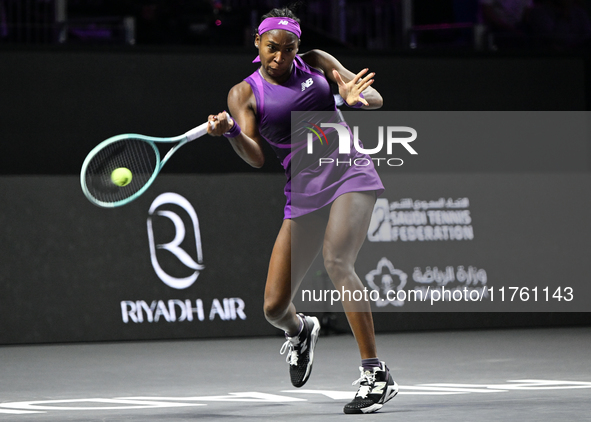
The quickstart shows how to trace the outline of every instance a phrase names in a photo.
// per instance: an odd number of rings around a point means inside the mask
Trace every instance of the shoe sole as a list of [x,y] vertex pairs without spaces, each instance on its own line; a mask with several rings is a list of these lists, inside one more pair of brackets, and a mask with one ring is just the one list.
[[300,385],[296,386],[296,388],[300,388],[306,383],[310,376],[312,369],[314,357],[314,351],[319,335],[320,327],[320,323],[316,317],[305,317],[314,321],[314,327],[311,333],[311,340],[309,348],[310,351],[309,356],[309,363],[306,372]]

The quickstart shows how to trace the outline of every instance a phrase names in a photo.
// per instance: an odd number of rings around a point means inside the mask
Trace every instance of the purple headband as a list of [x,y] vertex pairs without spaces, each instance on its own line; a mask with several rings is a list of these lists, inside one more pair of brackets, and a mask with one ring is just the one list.
[[[300,26],[297,21],[290,18],[284,17],[270,17],[263,20],[259,26],[257,31],[260,37],[266,32],[277,29],[285,30],[291,32],[296,35],[299,39],[301,35],[301,31]],[[258,55],[252,63],[260,62],[260,58]]]

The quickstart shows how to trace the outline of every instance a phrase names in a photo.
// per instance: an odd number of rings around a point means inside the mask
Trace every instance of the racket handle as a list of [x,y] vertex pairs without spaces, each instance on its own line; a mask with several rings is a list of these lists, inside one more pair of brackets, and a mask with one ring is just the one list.
[[191,141],[207,134],[207,127],[209,123],[210,122],[206,122],[194,128],[187,132],[186,132],[184,136],[190,141]]

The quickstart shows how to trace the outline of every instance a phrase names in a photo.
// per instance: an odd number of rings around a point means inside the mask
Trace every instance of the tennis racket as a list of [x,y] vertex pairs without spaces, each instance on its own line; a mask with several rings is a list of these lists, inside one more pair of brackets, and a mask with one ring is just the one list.
[[[106,208],[118,207],[129,203],[144,193],[153,182],[162,168],[174,153],[185,144],[207,134],[207,121],[182,135],[170,138],[145,136],[137,134],[123,134],[112,137],[100,143],[87,156],[82,166],[80,179],[83,192],[88,199],[95,205]],[[114,183],[111,176],[114,169],[125,168],[130,170],[132,175],[131,182],[123,187]],[[167,153],[161,161],[156,143],[164,143],[175,144]]]

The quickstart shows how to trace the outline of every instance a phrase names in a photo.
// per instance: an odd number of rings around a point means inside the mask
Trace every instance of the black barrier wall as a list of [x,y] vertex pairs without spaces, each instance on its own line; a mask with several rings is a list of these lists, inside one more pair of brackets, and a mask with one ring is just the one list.
[[[3,246],[0,255],[2,266],[0,277],[0,344],[22,343],[183,338],[232,336],[266,335],[276,332],[263,318],[262,301],[268,259],[283,213],[282,176],[219,176],[161,176],[144,196],[123,208],[103,209],[90,204],[82,194],[77,177],[4,177],[0,179],[0,189],[12,204],[0,213]],[[192,268],[190,260],[199,263],[199,269]]]
[[[283,174],[270,150],[263,170],[253,170],[236,157],[225,139],[204,138],[186,146],[172,158],[153,187],[139,200],[121,209],[105,210],[91,206],[81,193],[77,175],[84,157],[99,141],[118,133],[135,132],[156,136],[173,136],[203,122],[208,114],[225,109],[227,90],[254,70],[251,54],[133,51],[107,52],[43,51],[1,51],[0,56],[0,137],[5,151],[0,156],[0,192],[5,203],[0,212],[0,312],[0,344],[187,338],[278,334],[263,318],[262,300],[269,255],[283,215]],[[583,218],[588,200],[589,144],[567,135],[541,144],[536,138],[504,146],[507,151],[486,145],[432,145],[410,166],[398,168],[385,200],[389,205],[408,197],[436,201],[443,191],[455,196],[485,197],[470,205],[475,213],[475,244],[482,241],[482,228],[494,234],[494,221],[509,221],[513,233],[519,233],[519,225],[508,216],[518,200],[495,209],[496,182],[510,185],[516,180],[535,179],[536,196],[529,199],[513,195],[533,211],[523,218],[537,219],[536,207],[546,213],[554,239],[534,232],[525,244],[543,243],[544,260],[553,255],[553,272],[558,277],[588,279],[581,263],[588,254],[589,223]],[[344,54],[338,58],[351,70],[369,67],[377,72],[375,85],[385,98],[384,110],[507,110],[562,111],[586,109],[586,64],[582,58],[562,57],[499,58],[485,57],[438,58],[367,56],[363,58]],[[589,313],[460,313],[430,314],[402,313],[375,313],[376,331],[590,324]],[[391,258],[411,276],[415,265],[423,271],[436,260],[400,263],[418,244],[389,244],[393,251]],[[560,218],[569,218],[568,231],[580,230],[565,272],[560,271],[561,256],[564,252]],[[336,331],[347,330],[343,314],[327,315]],[[527,279],[528,267],[511,261],[517,278]],[[514,253],[536,263],[535,251],[517,248]],[[186,251],[198,270],[181,263],[179,249]],[[551,197],[545,197],[543,186],[546,178],[554,189]],[[521,238],[510,238],[504,248],[518,247]],[[182,231],[183,242],[176,249],[171,242]],[[441,260],[442,265],[453,265],[455,270],[464,263]],[[484,193],[474,183],[480,179],[487,187]],[[448,179],[455,189],[439,186]],[[559,213],[563,202],[571,213]],[[530,152],[540,160],[527,161]],[[475,250],[471,266],[479,259]],[[542,266],[533,273],[544,274]],[[507,233],[508,225],[498,231]]]
[[[102,209],[90,204],[81,193],[77,176],[7,176],[0,178],[0,190],[7,200],[0,213],[1,246],[0,253],[0,344],[165,339],[274,335],[280,334],[263,319],[262,302],[269,256],[283,217],[283,175],[162,175],[147,193],[131,204],[115,209]],[[360,255],[357,270],[367,289],[380,288],[393,279],[397,290],[403,273],[409,287],[422,281],[416,278],[417,267],[425,277],[428,268],[446,273],[450,265],[459,281],[461,270],[474,275],[475,287],[494,287],[499,306],[499,286],[539,287],[540,303],[511,301],[500,305],[511,305],[511,314],[485,312],[490,303],[475,302],[469,312],[422,313],[415,303],[385,303],[374,315],[377,332],[408,330],[589,324],[589,314],[582,295],[586,277],[585,257],[590,253],[588,222],[583,220],[588,210],[591,186],[588,176],[480,175],[467,179],[458,175],[391,175],[383,178],[387,188],[376,209],[375,222],[382,228],[394,228],[394,222],[380,220],[381,207],[408,197],[426,200],[444,195],[456,198],[467,194],[473,235],[463,239],[443,239],[429,241],[386,237],[374,226]],[[312,311],[322,317],[328,330],[348,332],[344,315],[327,306],[327,300],[313,303]],[[542,288],[555,285],[574,286],[576,300],[567,303],[551,299],[542,304]],[[321,262],[311,268],[310,277],[323,277]],[[567,311],[560,313],[539,313],[537,309]],[[331,289],[330,281],[321,287]]]
[[[84,155],[101,140],[120,133],[140,133],[153,136],[172,136],[180,134],[205,121],[208,115],[225,109],[228,90],[257,69],[251,62],[255,54],[205,54],[201,52],[131,52],[0,51],[0,135],[5,149],[0,158],[0,174],[77,174]],[[478,57],[435,58],[336,54],[347,67],[353,70],[369,67],[377,72],[375,86],[384,98],[384,110],[418,111],[423,110],[474,111],[489,110],[557,111],[586,109],[585,59],[569,57],[546,57],[514,58]],[[169,173],[213,173],[233,171],[247,172],[253,170],[236,157],[225,140],[205,138],[190,146],[166,166]],[[268,149],[269,160],[262,171],[279,172],[283,171]],[[435,169],[428,162],[417,167],[400,171],[431,172]]]

